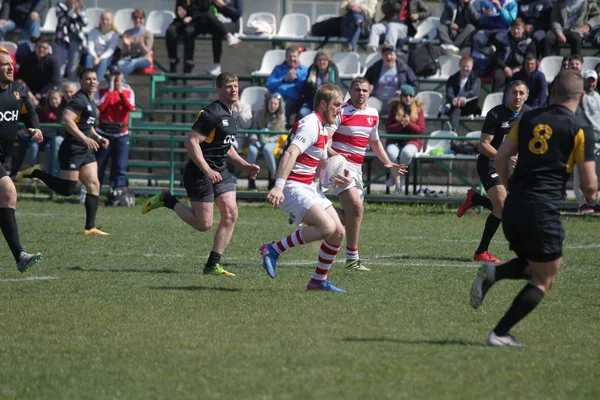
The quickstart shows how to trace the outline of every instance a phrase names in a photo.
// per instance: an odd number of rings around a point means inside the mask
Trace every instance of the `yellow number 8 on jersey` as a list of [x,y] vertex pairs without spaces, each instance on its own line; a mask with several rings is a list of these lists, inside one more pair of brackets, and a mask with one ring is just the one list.
[[533,138],[529,141],[529,145],[528,147],[531,153],[539,155],[545,154],[548,150],[548,141],[551,137],[553,132],[551,126],[543,124],[538,124],[533,130]]

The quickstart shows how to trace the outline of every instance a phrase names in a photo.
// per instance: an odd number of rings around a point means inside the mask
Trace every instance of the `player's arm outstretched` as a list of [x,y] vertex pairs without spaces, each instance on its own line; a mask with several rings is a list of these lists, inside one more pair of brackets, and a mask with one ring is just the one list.
[[40,129],[39,117],[36,112],[35,108],[26,94],[27,93],[21,93],[21,97],[23,100],[23,107],[19,115],[21,120],[27,128],[29,133],[31,137],[34,142],[39,142],[43,141],[43,135]]
[[220,173],[210,168],[204,157],[200,145],[205,141],[207,136],[191,129],[186,139],[184,145],[190,157],[199,169],[206,175],[210,182],[214,184],[222,181],[222,177]]
[[283,189],[286,181],[295,164],[297,158],[303,151],[296,145],[292,143],[285,151],[282,156],[280,162],[276,175],[275,185],[268,193],[267,199],[276,209],[284,200]]
[[249,163],[241,157],[239,155],[233,146],[228,150],[227,156],[227,160],[233,164],[236,168],[243,169],[250,178],[255,179],[260,171],[260,167],[258,165]]
[[383,146],[380,139],[369,139],[369,144],[378,159],[383,163],[385,168],[391,169],[397,171],[401,176],[408,172],[408,166],[401,164],[397,164],[392,162],[387,155]]

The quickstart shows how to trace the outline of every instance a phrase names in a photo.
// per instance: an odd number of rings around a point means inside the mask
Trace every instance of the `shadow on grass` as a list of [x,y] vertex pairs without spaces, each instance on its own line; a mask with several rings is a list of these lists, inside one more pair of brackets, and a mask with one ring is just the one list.
[[71,271],[92,272],[99,272],[122,273],[142,273],[165,274],[179,274],[180,272],[168,269],[155,270],[133,269],[130,268],[126,269],[105,269],[91,268],[75,267],[71,267],[66,269]]
[[161,286],[159,287],[150,287],[150,289],[159,290],[165,290],[188,291],[200,291],[207,290],[229,292],[238,292],[242,290],[238,288],[209,287],[205,286]]
[[483,343],[475,342],[470,342],[462,340],[436,340],[416,339],[412,340],[408,339],[380,338],[361,338],[347,337],[342,340],[348,342],[385,342],[401,344],[405,344],[420,345],[424,344],[429,345],[454,346],[469,346],[484,347]]
[[378,259],[399,260],[422,260],[443,261],[466,262],[473,262],[472,258],[456,257],[433,256],[421,255],[407,255],[401,254],[401,255],[381,257]]

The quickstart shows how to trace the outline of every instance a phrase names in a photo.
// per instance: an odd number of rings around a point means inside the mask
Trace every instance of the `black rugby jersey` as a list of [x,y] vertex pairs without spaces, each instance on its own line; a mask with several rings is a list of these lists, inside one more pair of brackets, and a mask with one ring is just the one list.
[[509,133],[509,138],[518,144],[518,162],[514,172],[510,179],[508,188],[510,192],[539,193],[552,194],[554,199],[562,198],[570,174],[575,164],[594,160],[594,136],[592,128],[584,118],[577,116],[570,110],[560,105],[553,105],[544,108],[531,111],[525,114]]
[[32,128],[39,129],[39,120],[35,108],[29,100],[27,92],[23,85],[17,82],[11,82],[5,90],[0,89],[0,162],[4,162],[6,157],[11,153],[18,130],[18,124],[19,120],[23,122],[27,128]]
[[[502,143],[505,137],[523,114],[523,113],[531,110],[531,107],[525,104],[517,114],[504,104],[501,104],[491,109],[487,114],[481,132],[483,134],[494,135],[490,145],[497,150]],[[490,161],[488,157],[482,154],[478,157]]]
[[[99,113],[95,103],[85,91],[79,90],[72,98],[70,102],[66,105],[65,110],[69,110],[77,115],[75,119],[76,124],[79,129],[85,136],[92,137],[91,130],[96,124]],[[65,135],[65,140],[69,140],[77,143],[81,143],[77,138],[70,134]]]
[[227,153],[235,142],[237,133],[237,127],[235,118],[230,113],[226,105],[219,101],[215,101],[207,106],[199,114],[197,119],[191,129],[206,137],[206,138],[200,145],[204,158],[212,170],[220,170],[224,168]]

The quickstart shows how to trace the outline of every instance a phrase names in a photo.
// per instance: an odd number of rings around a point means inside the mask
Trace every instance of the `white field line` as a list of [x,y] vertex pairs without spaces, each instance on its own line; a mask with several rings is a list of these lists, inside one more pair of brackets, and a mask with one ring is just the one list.
[[52,280],[61,279],[60,277],[46,276],[34,276],[32,277],[22,278],[18,278],[0,279],[0,282],[8,282],[27,281],[31,281],[48,280]]

